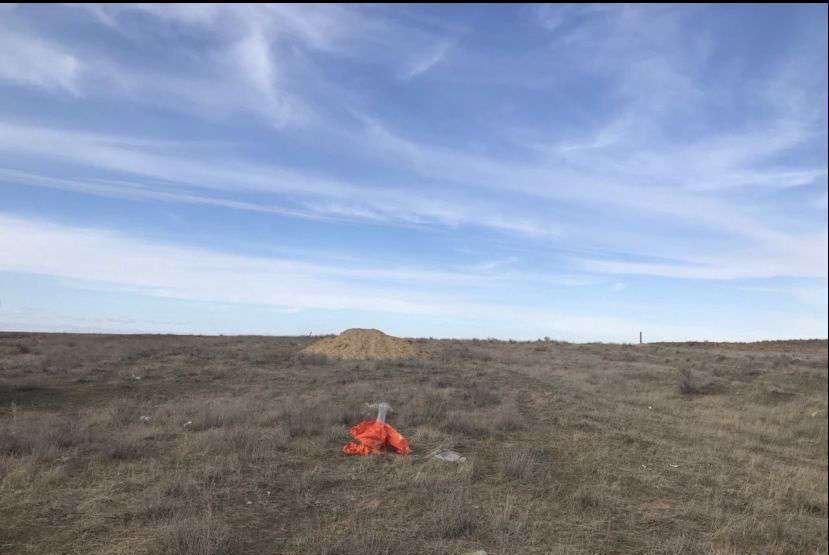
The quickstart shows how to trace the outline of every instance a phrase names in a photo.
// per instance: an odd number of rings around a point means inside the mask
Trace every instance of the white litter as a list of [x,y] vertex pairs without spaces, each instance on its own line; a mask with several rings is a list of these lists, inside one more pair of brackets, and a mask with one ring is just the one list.
[[465,462],[467,459],[459,453],[449,450],[443,450],[435,452],[432,456],[432,458],[448,462]]
[[386,401],[382,401],[378,403],[366,403],[367,408],[377,408],[378,412],[377,415],[376,420],[385,423],[387,413],[394,412],[392,408]]
[[148,423],[151,421],[151,417],[149,416],[142,416],[144,415],[140,416],[140,421],[144,423]]

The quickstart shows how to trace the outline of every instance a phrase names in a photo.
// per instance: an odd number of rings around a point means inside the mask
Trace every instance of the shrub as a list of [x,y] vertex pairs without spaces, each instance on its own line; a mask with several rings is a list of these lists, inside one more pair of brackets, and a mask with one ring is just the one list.
[[155,544],[150,552],[155,555],[231,555],[232,550],[228,526],[214,518],[213,513],[209,510],[203,514],[174,517],[160,528]]
[[684,395],[701,395],[715,393],[720,389],[718,384],[713,381],[702,382],[700,378],[695,375],[689,368],[684,368],[679,371],[678,388],[680,393]]
[[430,525],[427,532],[433,537],[447,539],[466,537],[473,535],[479,527],[479,523],[476,517],[477,513],[469,508],[469,489],[463,486],[437,490],[433,496]]
[[512,448],[503,452],[499,461],[499,466],[502,474],[511,479],[524,480],[528,480],[532,478],[537,468],[538,462],[535,452],[529,448],[525,447]]

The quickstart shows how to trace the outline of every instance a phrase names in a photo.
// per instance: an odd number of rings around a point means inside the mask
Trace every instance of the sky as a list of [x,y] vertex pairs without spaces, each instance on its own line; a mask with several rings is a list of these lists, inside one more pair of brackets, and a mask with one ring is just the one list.
[[374,327],[398,335],[628,342],[670,340],[745,340],[827,337],[827,9],[826,5],[506,5],[297,6],[293,5],[5,5],[0,8],[0,330],[289,335],[335,333],[350,327]]

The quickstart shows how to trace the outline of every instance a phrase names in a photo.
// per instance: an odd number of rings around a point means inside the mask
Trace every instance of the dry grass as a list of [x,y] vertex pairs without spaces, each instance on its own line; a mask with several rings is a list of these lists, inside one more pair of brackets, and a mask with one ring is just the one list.
[[[827,553],[827,342],[769,343],[760,345],[668,344],[643,346],[573,345],[557,342],[417,341],[429,356],[422,360],[346,362],[299,354],[310,338],[205,337],[0,334],[0,553],[26,554],[59,553],[218,555],[244,553],[390,554],[395,553],[465,553],[482,548],[491,553]],[[389,420],[412,440],[413,457],[350,458],[339,453],[350,425],[373,414],[367,403],[383,398],[396,408]],[[464,463],[444,463],[426,457],[438,448],[456,449],[469,459]]]

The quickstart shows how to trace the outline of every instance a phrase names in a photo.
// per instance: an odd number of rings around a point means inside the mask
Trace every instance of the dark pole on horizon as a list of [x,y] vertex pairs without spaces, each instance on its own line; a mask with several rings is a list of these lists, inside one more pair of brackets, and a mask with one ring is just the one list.
[[641,345],[643,342],[643,336],[642,331],[640,331],[639,336],[639,344]]

